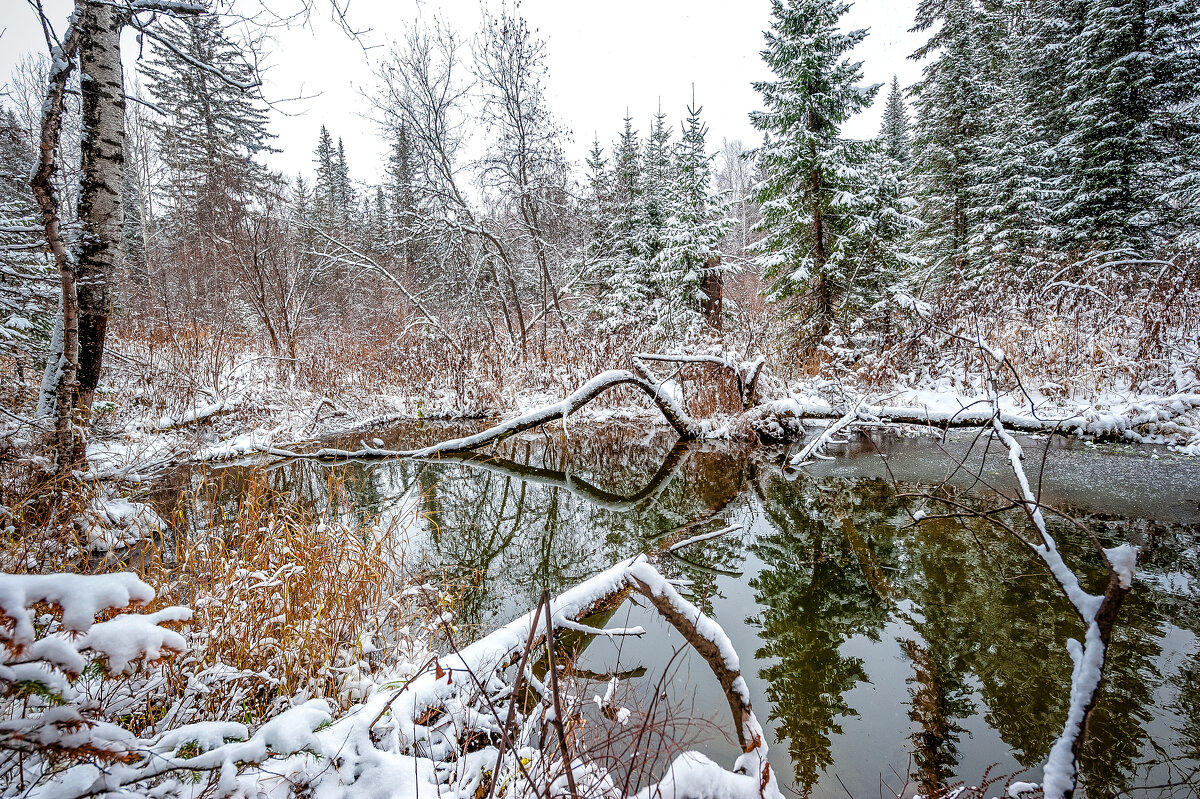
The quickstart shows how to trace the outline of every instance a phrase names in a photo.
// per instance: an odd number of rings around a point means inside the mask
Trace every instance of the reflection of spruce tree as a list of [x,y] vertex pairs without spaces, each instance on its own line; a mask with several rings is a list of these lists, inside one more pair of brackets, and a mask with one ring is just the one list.
[[962,673],[945,668],[937,651],[910,639],[901,640],[901,648],[912,664],[914,673],[910,680],[910,718],[915,726],[910,738],[912,745],[912,777],[923,795],[931,795],[952,781],[958,761],[958,741],[963,729],[955,720],[971,715],[975,709]]
[[934,527],[927,533],[924,524],[915,538],[907,542],[912,565],[901,577],[904,591],[916,602],[919,615],[909,621],[920,640],[901,640],[901,648],[912,664],[913,676],[909,679],[911,700],[909,716],[914,725],[910,738],[912,742],[912,777],[926,795],[952,781],[958,761],[958,742],[963,729],[955,720],[969,718],[977,712],[967,681],[966,655],[986,647],[990,634],[982,636],[958,625],[960,618],[947,624],[950,613],[942,605],[977,590],[990,588],[988,579],[975,568],[979,562],[978,553],[963,552],[962,530],[955,525],[930,523]]
[[[970,531],[950,522],[924,521],[906,543],[912,565],[904,572],[902,589],[914,600],[922,615],[911,624],[923,641],[924,652],[913,659],[917,691],[921,690],[922,655],[934,663],[945,703],[938,709],[948,720],[973,716],[976,710],[967,698],[966,675],[977,676],[989,723],[1013,750],[1016,761],[1031,768],[1040,762],[1059,733],[1066,703],[1071,668],[1061,643],[1075,631],[1064,602],[1053,585],[1042,583],[1039,566],[1026,551],[981,524],[973,525],[987,552],[981,552]],[[928,767],[953,767],[954,735],[937,751],[925,751],[935,762]],[[921,725],[923,709],[913,707],[914,721]],[[1005,581],[1003,575],[1034,575]],[[937,728],[915,732],[937,734]]]
[[[781,733],[788,738],[798,786],[807,794],[831,760],[831,736],[842,732],[838,719],[858,714],[843,698],[845,693],[867,678],[861,659],[842,655],[839,648],[854,635],[876,637],[888,620],[889,600],[872,587],[867,575],[874,564],[862,563],[838,520],[844,515],[863,513],[857,528],[863,532],[873,527],[867,508],[852,508],[853,498],[846,485],[831,483],[819,487],[815,482],[792,484],[774,477],[764,487],[765,511],[777,532],[761,537],[750,547],[766,566],[750,583],[763,610],[759,620],[764,645],[755,654],[756,659],[776,661],[761,670],[772,706],[771,719],[779,719]],[[878,544],[867,534],[867,549],[873,557],[879,558]]]
[[[696,535],[724,528],[733,517],[728,509],[744,491],[749,452],[742,450],[694,452],[676,482],[681,499],[675,509],[689,520],[712,518],[710,522],[687,531],[687,535]],[[679,553],[679,557],[663,563],[667,573],[689,579],[688,596],[705,613],[712,613],[712,602],[722,596],[717,584],[720,574],[737,570],[744,559],[744,543],[740,534],[736,532],[690,545]]]
[[1193,654],[1190,664],[1179,670],[1173,679],[1179,692],[1175,710],[1180,715],[1181,721],[1175,732],[1180,736],[1184,756],[1193,760],[1200,760],[1200,651]]
[[[1181,719],[1174,730],[1180,738],[1180,747],[1186,757],[1200,762],[1200,649],[1195,650],[1187,663],[1172,676],[1171,681],[1178,693],[1174,709]],[[1153,531],[1142,539],[1151,542],[1161,542],[1157,548],[1139,554],[1139,568],[1150,568],[1200,577],[1200,552],[1196,545],[1200,543],[1195,526],[1163,532]],[[1191,596],[1181,594],[1162,596],[1161,606],[1173,625],[1188,631],[1200,639],[1200,604]]]

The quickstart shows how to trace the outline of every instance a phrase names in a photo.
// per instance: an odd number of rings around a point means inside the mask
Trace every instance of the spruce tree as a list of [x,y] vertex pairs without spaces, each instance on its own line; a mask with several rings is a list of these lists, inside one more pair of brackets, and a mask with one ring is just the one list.
[[[151,40],[152,57],[145,69],[150,95],[166,115],[153,122],[162,146],[162,156],[167,168],[167,200],[177,223],[186,230],[225,229],[243,216],[255,192],[266,183],[267,170],[255,159],[271,150],[265,109],[257,97],[255,72],[238,47],[229,39],[216,15],[202,15],[191,18],[163,18],[159,32],[173,43],[175,50]],[[212,69],[219,70],[226,78],[213,74]]]
[[589,163],[594,190],[595,226],[595,240],[590,257],[595,260],[594,268],[587,267],[596,275],[600,286],[594,312],[602,329],[617,330],[642,318],[651,299],[648,282],[640,268],[640,262],[635,252],[635,220],[642,183],[641,146],[630,117],[625,116],[623,129],[613,147],[613,165],[609,170],[597,143]]
[[695,328],[701,320],[717,330],[721,327],[722,297],[722,279],[727,269],[722,267],[719,252],[719,244],[736,223],[729,217],[727,203],[717,201],[712,192],[711,156],[706,149],[707,126],[700,120],[701,108],[689,106],[680,142],[675,149],[675,179],[662,250],[658,256],[658,280],[674,333],[679,334]]
[[1080,33],[1071,44],[1067,61],[1065,93],[1072,129],[1063,136],[1056,148],[1064,167],[1064,201],[1057,212],[1070,240],[1082,247],[1151,249],[1177,218],[1167,189],[1196,166],[1196,152],[1186,149],[1189,132],[1194,136],[1197,120],[1184,109],[1194,105],[1200,92],[1196,42],[1200,32],[1200,13],[1194,5],[1173,0],[1089,0]]
[[884,154],[900,165],[907,167],[911,159],[912,144],[908,114],[898,77],[894,75],[884,109],[881,126],[880,139]]
[[635,200],[634,209],[633,247],[635,256],[640,262],[640,271],[643,279],[653,282],[654,262],[664,246],[664,231],[672,200],[673,185],[675,178],[670,138],[671,132],[666,123],[666,115],[660,110],[655,116],[642,158],[641,183]]
[[934,277],[939,281],[949,279],[956,269],[973,276],[980,265],[970,259],[969,244],[976,220],[971,213],[977,197],[975,168],[979,161],[981,127],[991,105],[985,84],[987,73],[983,66],[988,51],[978,10],[973,0],[947,0],[938,4],[924,3],[920,6],[915,32],[941,25],[915,56],[926,57],[939,53],[924,67],[922,79],[912,89],[915,100],[914,173],[923,223],[921,236],[922,254],[937,271]]
[[584,238],[581,255],[576,267],[584,284],[596,290],[601,290],[605,282],[612,274],[614,248],[611,230],[616,216],[612,202],[613,181],[604,152],[597,135],[585,161],[586,169],[586,190],[581,207],[582,226]]
[[626,116],[624,120],[624,126],[614,149],[613,177],[612,181],[613,205],[617,212],[614,231],[615,242],[621,255],[632,256],[632,242],[635,205],[642,183],[641,156],[641,146],[637,131],[632,126],[632,117]]
[[12,361],[16,383],[24,388],[37,380],[53,325],[57,283],[53,262],[47,254],[41,216],[29,187],[29,177],[34,161],[27,132],[10,109],[0,107],[0,355]]
[[121,201],[123,213],[122,224],[122,256],[125,268],[133,281],[144,284],[146,277],[146,253],[145,240],[143,232],[145,221],[142,217],[142,206],[140,199],[142,190],[136,168],[131,159],[126,158],[123,167],[121,191]]
[[391,206],[392,220],[391,228],[399,244],[399,249],[407,269],[412,270],[415,264],[418,250],[415,239],[417,231],[417,213],[415,167],[415,159],[406,126],[400,124],[396,130],[388,167],[386,193]]
[[903,290],[905,279],[925,262],[914,253],[914,235],[922,225],[915,213],[917,204],[910,190],[907,169],[890,154],[887,140],[881,137],[861,154],[862,189],[855,194],[851,224],[846,233],[844,269],[849,274],[840,308],[853,315],[849,328],[872,334],[889,332],[895,292]]
[[1049,189],[1051,178],[1046,171],[1047,153],[1036,134],[1031,104],[1018,72],[1014,57],[997,54],[994,60],[998,65],[998,80],[993,82],[993,110],[982,122],[976,149],[977,160],[972,169],[972,190],[969,216],[973,221],[967,249],[973,260],[982,265],[1010,270],[1016,267],[1031,268],[1045,259],[1057,233],[1050,221],[1049,202],[1054,195]]
[[666,123],[666,115],[660,111],[655,115],[640,161],[636,191],[633,202],[628,256],[616,267],[618,299],[623,316],[629,320],[648,323],[656,335],[662,334],[671,324],[670,311],[658,260],[665,245],[666,225],[671,208],[674,174],[670,129]]
[[333,194],[334,202],[334,221],[339,234],[345,237],[350,236],[357,200],[356,193],[350,177],[343,140],[339,137],[336,154]]
[[332,231],[337,227],[337,210],[339,203],[339,172],[337,152],[330,133],[323,124],[319,130],[318,143],[314,153],[314,162],[316,166],[316,176],[313,188],[314,199],[313,208],[316,222],[325,230]]
[[1155,71],[1159,79],[1159,92],[1164,105],[1152,120],[1154,138],[1168,147],[1160,147],[1162,173],[1156,178],[1166,189],[1161,198],[1165,235],[1177,237],[1181,244],[1193,247],[1200,243],[1200,5],[1177,0],[1158,5],[1151,11],[1152,41],[1160,51],[1174,56],[1155,59]]
[[764,208],[758,261],[770,286],[769,299],[776,301],[796,320],[801,341],[810,351],[828,333],[853,276],[845,261],[862,177],[854,165],[862,159],[863,143],[843,140],[838,127],[868,106],[880,87],[857,85],[862,78],[861,64],[845,57],[866,35],[865,29],[842,33],[837,24],[849,5],[833,0],[772,0],[773,18],[762,57],[775,74],[776,81],[754,83],[767,110],[751,113],[752,123],[770,137],[757,156],[766,177],[757,198]]

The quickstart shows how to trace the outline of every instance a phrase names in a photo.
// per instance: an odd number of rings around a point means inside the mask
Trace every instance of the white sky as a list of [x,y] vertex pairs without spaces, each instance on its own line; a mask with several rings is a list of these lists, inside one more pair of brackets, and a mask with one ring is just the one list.
[[[597,131],[606,150],[621,128],[627,110],[643,135],[659,102],[676,129],[691,98],[692,83],[709,129],[709,149],[716,150],[725,136],[753,146],[761,137],[749,124],[748,113],[760,106],[750,81],[772,78],[759,55],[770,16],[768,0],[617,0],[585,3],[577,0],[523,0],[520,12],[548,43],[548,91],[552,110],[573,135],[567,155],[581,162]],[[359,181],[376,182],[386,153],[360,92],[372,86],[372,63],[411,21],[441,16],[467,39],[477,30],[481,5],[496,10],[500,0],[361,0],[350,4],[349,19],[357,29],[371,28],[357,44],[326,19],[315,14],[308,28],[274,30],[268,58],[266,94],[276,99],[303,95],[310,98],[281,105],[290,115],[275,113],[271,124],[279,154],[270,157],[271,167],[289,173],[312,173],[312,155],[322,123],[345,142],[352,174]],[[909,33],[917,0],[858,0],[842,21],[847,29],[865,27],[872,31],[854,55],[863,61],[866,83],[887,83],[896,72],[903,86],[913,83],[921,67],[907,57],[924,39]],[[46,48],[33,14],[21,0],[0,0],[0,76],[7,76],[21,54]],[[886,85],[871,110],[850,122],[844,133],[857,137],[873,136],[877,131]],[[47,0],[48,11],[64,21],[70,5],[67,0]],[[267,5],[285,8],[296,0],[278,0]],[[327,14],[328,4],[315,0],[316,9]]]

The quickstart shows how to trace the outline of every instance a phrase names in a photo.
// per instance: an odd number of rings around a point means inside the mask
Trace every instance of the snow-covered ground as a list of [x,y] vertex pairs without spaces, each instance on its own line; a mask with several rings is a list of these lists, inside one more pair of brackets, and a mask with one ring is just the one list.
[[[343,371],[351,385],[331,396],[305,384],[273,359],[245,352],[205,390],[181,389],[185,382],[145,382],[117,361],[106,380],[104,398],[88,448],[89,466],[95,476],[137,482],[174,463],[234,459],[273,449],[288,449],[333,436],[377,431],[404,420],[455,419],[513,420],[556,405],[597,375],[572,366],[544,365],[542,369],[512,367],[501,389],[492,381],[454,380],[458,388],[433,382],[397,385],[381,380],[360,382],[350,367]],[[712,416],[694,419],[703,437],[757,436],[777,440],[797,436],[799,418],[838,418],[857,403],[866,417],[886,423],[939,427],[985,423],[992,413],[983,377],[954,366],[901,375],[883,385],[820,376],[788,379],[775,375],[769,362],[758,386],[757,407],[745,414],[727,402]],[[1000,407],[1004,424],[1022,431],[1057,431],[1078,436],[1163,445],[1181,454],[1200,455],[1200,383],[1192,372],[1181,369],[1173,383],[1174,391],[1136,390],[1125,380],[1092,389],[1072,388],[1032,375],[1002,392]],[[577,419],[599,422],[621,419],[661,424],[663,415],[638,391],[607,392],[571,414],[568,426]],[[702,404],[707,381],[732,380],[721,368],[690,365],[687,381],[676,375],[662,381],[662,396],[687,408]],[[736,358],[721,356],[736,368]]]

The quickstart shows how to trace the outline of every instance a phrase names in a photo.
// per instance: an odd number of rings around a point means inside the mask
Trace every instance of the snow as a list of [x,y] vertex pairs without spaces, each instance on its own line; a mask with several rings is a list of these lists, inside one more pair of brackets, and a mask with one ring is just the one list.
[[1104,553],[1111,567],[1118,577],[1120,587],[1127,590],[1132,587],[1132,581],[1136,571],[1139,548],[1125,542],[1117,547],[1104,549]]
[[85,512],[77,515],[74,521],[86,538],[88,551],[97,554],[123,549],[143,540],[165,532],[170,528],[150,505],[134,502],[122,496],[103,495],[93,499]]
[[[482,771],[495,767],[497,751],[491,746],[467,755],[457,754],[442,732],[417,722],[429,708],[444,707],[465,727],[480,730],[495,730],[496,720],[478,696],[477,680],[499,700],[508,687],[493,677],[522,650],[535,623],[539,631],[544,623],[535,609],[485,637],[406,676],[395,675],[390,681],[395,687],[378,691],[348,713],[328,723],[327,709],[311,703],[301,717],[293,708],[287,720],[268,723],[245,744],[225,745],[201,756],[205,763],[232,762],[233,758],[257,763],[269,752],[304,752],[257,772],[252,770],[236,778],[239,789],[253,795],[271,784],[273,773],[309,783],[314,796],[419,796],[473,797]],[[767,761],[765,738],[752,713],[743,723],[751,749],[739,757],[730,772],[702,755],[688,752],[674,761],[657,787],[649,786],[638,796],[674,796],[676,789],[696,792],[690,795],[738,799],[781,797]],[[600,600],[618,593],[635,579],[647,585],[694,620],[699,631],[718,644],[727,666],[737,669],[737,656],[723,630],[677,594],[644,556],[616,564],[552,599],[549,610],[556,626],[568,628]],[[417,740],[435,758],[445,755],[460,758],[450,785],[433,772],[433,760],[404,753]],[[603,784],[607,776],[596,764],[576,762],[571,766],[581,786]],[[219,729],[200,728],[191,740],[183,732],[159,743],[162,750],[204,737],[205,743],[215,743]],[[601,706],[612,706],[618,684],[614,679],[594,701]],[[542,755],[537,749],[522,747],[517,752],[533,769]],[[632,715],[627,708],[614,708],[614,719],[625,725]],[[732,688],[749,701],[745,683],[739,677]],[[509,760],[503,767],[516,780],[522,771]],[[549,710],[535,711],[531,718],[549,719]]]
[[22,575],[0,574],[0,612],[14,621],[12,632],[0,627],[0,640],[19,646],[30,645],[34,639],[34,605],[43,603],[60,608],[63,631],[82,633],[90,629],[97,614],[106,610],[150,603],[156,595],[153,589],[131,573],[92,575],[63,573],[44,575]]
[[192,610],[182,607],[170,607],[150,614],[123,614],[107,621],[95,624],[75,642],[78,649],[92,651],[105,660],[110,673],[124,673],[133,662],[140,660],[154,661],[168,653],[184,652],[188,647],[183,635],[158,625],[169,622],[188,622],[192,616]]
[[790,460],[788,465],[794,469],[810,463],[809,457],[820,457],[822,451],[832,440],[834,435],[844,429],[848,428],[861,415],[864,399],[860,398],[851,409],[833,424],[828,426],[818,437],[808,444]]
[[700,429],[683,410],[663,385],[653,383],[626,370],[609,370],[590,379],[565,398],[557,402],[539,407],[491,427],[479,433],[442,442],[428,447],[412,450],[390,450],[374,446],[361,448],[353,451],[333,448],[322,448],[308,454],[264,445],[260,451],[280,457],[338,458],[388,457],[431,458],[443,453],[452,453],[472,450],[491,442],[501,440],[523,430],[564,418],[577,409],[582,407],[608,389],[627,384],[636,386],[652,398],[669,421],[682,432],[694,437],[699,434]]
[[[1200,394],[1188,392],[1167,395],[1109,392],[1102,396],[1081,400],[1054,398],[1031,392],[1028,398],[1024,393],[999,396],[1000,419],[1006,427],[1031,432],[1057,432],[1085,437],[1115,437],[1138,443],[1166,445],[1179,454],[1200,454]],[[861,401],[861,411],[877,420],[932,425],[989,423],[992,417],[991,402],[985,391],[967,391],[948,382],[935,388],[899,388],[891,393],[891,403],[872,403],[848,390],[847,406]],[[795,386],[788,396],[765,403],[777,414],[789,413],[801,417],[826,417],[839,415],[838,409],[823,393],[826,381],[811,381]],[[1029,397],[1036,403],[1031,408]]]
[[1099,626],[1093,622],[1089,624],[1083,645],[1073,639],[1068,640],[1067,647],[1073,662],[1069,708],[1063,731],[1053,744],[1044,769],[1042,786],[1045,797],[1067,797],[1074,788],[1075,764],[1073,754],[1074,741],[1082,732],[1082,727],[1087,707],[1090,703],[1101,679],[1105,655],[1105,647],[1101,639]]

